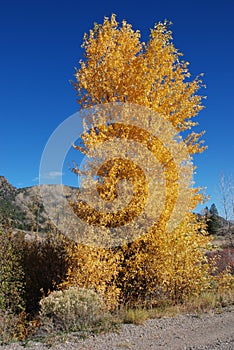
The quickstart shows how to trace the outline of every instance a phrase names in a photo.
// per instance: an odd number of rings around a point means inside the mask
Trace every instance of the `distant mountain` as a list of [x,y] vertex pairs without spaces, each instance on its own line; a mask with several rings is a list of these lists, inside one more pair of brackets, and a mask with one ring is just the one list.
[[[0,176],[0,225],[7,227],[11,227],[15,229],[20,229],[24,231],[37,232],[49,232],[53,226],[44,207],[44,202],[42,199],[41,189],[43,189],[44,195],[44,201],[47,197],[52,204],[53,214],[53,218],[59,215],[64,208],[58,206],[58,196],[61,192],[61,186],[67,200],[70,201],[75,202],[77,198],[79,190],[78,188],[61,185],[43,185],[23,188],[18,189],[11,185],[4,176]],[[226,241],[234,241],[234,224],[217,215],[213,223],[217,229],[213,232],[209,232],[214,235],[215,235],[216,239],[223,242],[222,245],[226,245]],[[201,220],[205,215],[197,214]],[[66,211],[65,207],[65,215],[70,215]],[[209,215],[208,220],[213,219]]]
[[[43,203],[40,187],[38,186],[27,187],[18,189],[11,185],[4,176],[0,176],[0,222],[3,226],[15,228],[27,231],[47,231],[51,229],[51,223],[45,210]],[[75,200],[78,192],[77,188],[66,186],[62,186],[65,188],[68,200],[70,199]],[[46,191],[51,197],[56,195],[57,191],[59,185],[40,185],[46,187]]]

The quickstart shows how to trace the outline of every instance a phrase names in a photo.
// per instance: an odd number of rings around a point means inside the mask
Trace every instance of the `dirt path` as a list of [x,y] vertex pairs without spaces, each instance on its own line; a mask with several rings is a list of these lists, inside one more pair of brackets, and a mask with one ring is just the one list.
[[[70,342],[55,345],[51,349],[55,350],[60,350],[64,349],[69,350],[134,350],[165,350],[201,350],[206,349],[213,350],[217,349],[230,350],[234,350],[234,307],[231,309],[226,310],[221,314],[210,315],[206,314],[199,317],[192,315],[184,315],[172,318],[151,319],[147,321],[142,325],[138,326],[132,325],[123,325],[122,330],[118,333],[111,333],[92,337],[83,341]],[[32,350],[44,350],[47,348],[39,343],[30,343],[26,348]],[[0,350],[23,350],[23,347],[18,344],[0,347]]]

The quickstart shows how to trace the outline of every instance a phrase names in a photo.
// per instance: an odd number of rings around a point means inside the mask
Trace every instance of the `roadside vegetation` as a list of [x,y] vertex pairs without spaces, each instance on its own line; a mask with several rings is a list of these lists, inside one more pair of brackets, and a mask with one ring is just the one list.
[[[210,257],[209,264],[210,270],[206,279],[206,288],[202,288],[201,292],[192,293],[178,300],[174,298],[172,292],[170,297],[159,288],[155,297],[144,299],[130,299],[128,293],[126,300],[120,299],[110,302],[110,290],[100,288],[98,283],[95,288],[95,280],[89,288],[87,283],[72,286],[68,278],[71,259],[69,252],[71,247],[69,242],[61,236],[54,235],[46,240],[35,239],[30,241],[24,240],[22,236],[18,237],[2,228],[0,235],[0,330],[0,343],[4,344],[14,341],[26,341],[30,339],[39,340],[48,343],[66,339],[69,333],[74,333],[79,339],[90,335],[118,329],[122,323],[142,324],[146,319],[168,316],[173,316],[184,313],[193,313],[199,315],[204,312],[222,312],[223,307],[227,307],[234,304],[234,282],[233,271],[224,258],[220,255],[217,260],[217,253],[214,259]],[[119,285],[114,288],[109,279],[102,281],[102,285],[111,284],[113,294],[117,289],[119,298],[126,291],[125,286],[121,291],[121,279],[123,275],[121,273],[115,278]],[[70,286],[66,286],[68,280]],[[106,261],[102,266],[104,269]]]

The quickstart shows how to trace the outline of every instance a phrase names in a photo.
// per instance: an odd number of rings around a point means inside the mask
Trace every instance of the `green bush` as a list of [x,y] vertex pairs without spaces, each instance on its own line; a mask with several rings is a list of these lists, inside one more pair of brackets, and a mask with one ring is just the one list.
[[14,314],[18,314],[24,311],[25,307],[24,298],[24,272],[22,266],[22,260],[21,253],[17,249],[13,240],[11,232],[1,231],[0,229],[0,310],[9,312]]
[[0,343],[5,344],[17,340],[23,340],[27,333],[26,326],[25,301],[24,302],[25,291],[24,274],[22,266],[22,257],[21,253],[17,248],[11,232],[2,229],[0,232]]
[[80,331],[97,332],[109,328],[112,322],[111,317],[107,310],[103,297],[99,294],[92,290],[75,287],[70,287],[69,289],[62,291],[55,291],[40,301],[41,310],[40,311],[40,317],[42,326],[52,326],[55,330],[76,332]]

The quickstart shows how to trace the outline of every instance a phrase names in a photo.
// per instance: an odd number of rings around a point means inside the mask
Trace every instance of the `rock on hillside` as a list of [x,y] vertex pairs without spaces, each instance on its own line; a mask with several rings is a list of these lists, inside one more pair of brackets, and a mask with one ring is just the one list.
[[4,176],[0,176],[0,200],[14,200],[15,196],[17,192],[17,189],[10,184]]
[[[0,176],[0,223],[4,226],[15,228],[27,231],[46,231],[50,230],[52,225],[44,208],[40,188],[39,186],[35,186],[17,189],[10,184],[4,176]],[[65,187],[68,200],[75,200],[78,191],[77,188],[65,186]],[[44,186],[51,197],[56,196],[57,190],[59,185],[41,185]],[[52,199],[56,204],[56,197]]]

